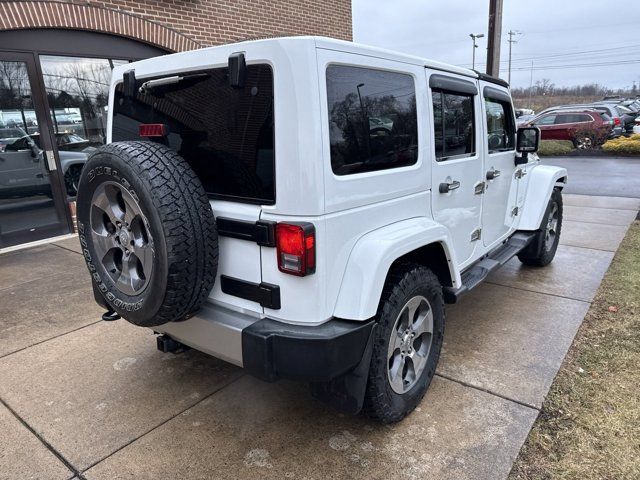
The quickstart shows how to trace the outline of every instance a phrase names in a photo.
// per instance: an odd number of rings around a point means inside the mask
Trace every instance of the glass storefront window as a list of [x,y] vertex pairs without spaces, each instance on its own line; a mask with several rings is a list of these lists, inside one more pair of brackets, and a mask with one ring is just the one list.
[[61,169],[64,177],[68,195],[74,197],[77,192],[77,186],[81,171],[91,152],[106,142],[107,111],[109,87],[112,67],[127,62],[122,60],[41,55],[40,61],[49,107],[49,113],[56,141]]
[[22,61],[5,61],[0,58],[0,248],[22,242],[23,232],[33,232],[34,238],[45,236],[47,232],[55,232],[61,220],[54,203],[49,173],[46,167],[45,153],[39,146],[41,141],[31,83],[27,63]]

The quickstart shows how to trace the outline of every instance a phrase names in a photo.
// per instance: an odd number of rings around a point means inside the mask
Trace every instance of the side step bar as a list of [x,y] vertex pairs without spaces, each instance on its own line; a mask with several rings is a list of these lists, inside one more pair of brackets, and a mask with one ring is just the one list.
[[470,291],[484,280],[489,274],[503,265],[516,255],[527,247],[533,240],[538,232],[517,232],[509,240],[464,271],[461,276],[462,284],[459,288],[447,287],[443,288],[444,299],[447,304],[456,304],[460,297]]

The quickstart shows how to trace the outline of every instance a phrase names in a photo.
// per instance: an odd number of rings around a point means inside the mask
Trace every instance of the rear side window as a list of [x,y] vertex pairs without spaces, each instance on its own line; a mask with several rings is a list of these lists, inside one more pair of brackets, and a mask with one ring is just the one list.
[[414,79],[411,75],[358,67],[333,65],[328,67],[326,73],[331,159],[332,170],[337,175],[346,175],[408,166],[417,163],[418,153],[417,117]]
[[452,93],[433,89],[432,94],[434,113],[434,132],[436,159],[438,161],[475,155],[475,143],[474,96],[470,94]]
[[[186,159],[202,182],[207,193],[212,197],[251,203],[271,204],[275,202],[273,90],[273,74],[269,65],[249,65],[244,88],[236,89],[229,86],[226,68],[215,69],[171,75],[182,80],[157,85],[138,93],[134,99],[124,97],[122,83],[116,86],[112,131],[112,141],[140,140],[138,128],[140,124],[164,124],[169,132],[167,136],[156,140],[167,145]],[[152,79],[146,78],[137,82],[142,83]]]
[[511,105],[503,101],[486,98],[485,100],[487,119],[487,135],[488,149],[489,153],[493,153],[512,150],[515,148],[515,127]]
[[584,114],[561,114],[556,117],[555,124],[581,123],[582,122],[591,122],[592,118],[588,115]]

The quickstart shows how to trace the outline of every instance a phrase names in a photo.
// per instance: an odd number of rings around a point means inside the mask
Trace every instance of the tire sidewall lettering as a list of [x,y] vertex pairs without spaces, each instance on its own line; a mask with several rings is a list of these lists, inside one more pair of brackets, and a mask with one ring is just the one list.
[[[100,271],[96,266],[87,245],[87,236],[91,227],[85,225],[78,218],[78,232],[83,254],[89,271],[93,280],[107,302],[112,306],[120,310],[131,312],[139,310],[144,306],[144,297],[136,302],[127,302],[117,297],[109,288],[99,273]],[[140,203],[139,197],[128,180],[117,169],[107,166],[97,166],[88,171],[87,176],[88,183],[93,183],[97,179],[104,176],[111,177],[111,180],[116,182],[126,189],[137,202]],[[148,220],[145,218],[145,223],[149,229]]]

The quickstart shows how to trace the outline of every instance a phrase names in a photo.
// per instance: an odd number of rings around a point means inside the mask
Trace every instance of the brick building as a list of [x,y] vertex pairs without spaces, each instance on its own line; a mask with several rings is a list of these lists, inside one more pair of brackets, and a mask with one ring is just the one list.
[[348,40],[352,39],[351,0],[324,0],[318,3],[299,0],[138,0],[95,1],[91,0],[43,0],[39,1],[0,1],[0,249],[72,231],[72,219],[68,206],[73,203],[79,173],[91,150],[104,142],[108,78],[113,65],[153,56],[257,37],[295,35],[321,35]]

